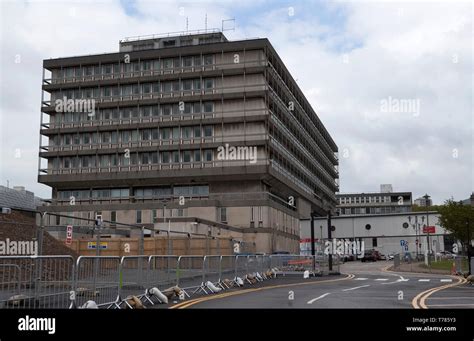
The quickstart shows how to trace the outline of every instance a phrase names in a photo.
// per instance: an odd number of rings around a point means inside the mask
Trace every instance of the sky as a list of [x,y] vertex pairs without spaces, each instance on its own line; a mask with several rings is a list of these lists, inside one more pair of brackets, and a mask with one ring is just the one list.
[[269,1],[262,0],[178,1],[122,0],[118,1],[18,1],[0,0],[0,185],[24,186],[42,198],[51,198],[50,187],[37,183],[42,69],[44,59],[118,51],[119,40],[126,37],[205,28],[207,15],[207,28],[220,28],[224,19],[236,19],[227,23],[225,34],[230,41],[259,37],[269,39],[338,146],[339,150],[340,193],[377,192],[381,184],[392,184],[395,191],[412,191],[414,199],[428,192],[436,205],[452,197],[456,200],[467,199],[474,188],[473,147],[473,6],[471,1],[422,2],[372,1]]

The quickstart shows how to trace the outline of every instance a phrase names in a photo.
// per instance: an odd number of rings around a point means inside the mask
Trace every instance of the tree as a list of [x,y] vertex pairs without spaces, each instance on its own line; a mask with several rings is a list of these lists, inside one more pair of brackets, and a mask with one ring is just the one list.
[[444,206],[438,206],[438,212],[440,213],[439,220],[440,225],[452,234],[455,238],[459,239],[467,250],[468,262],[469,267],[468,272],[470,272],[470,258],[472,254],[472,248],[471,241],[474,237],[474,208],[470,205],[465,205],[461,202],[456,202],[452,199],[446,200]]

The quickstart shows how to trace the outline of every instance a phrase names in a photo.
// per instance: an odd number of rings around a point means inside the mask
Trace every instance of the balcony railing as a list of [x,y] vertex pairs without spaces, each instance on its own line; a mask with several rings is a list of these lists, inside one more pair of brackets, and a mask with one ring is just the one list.
[[42,127],[47,129],[66,128],[88,127],[97,126],[119,125],[122,124],[135,124],[157,122],[179,121],[194,120],[213,118],[234,117],[264,115],[268,114],[268,110],[265,108],[258,108],[256,109],[240,109],[234,110],[216,111],[204,113],[188,113],[190,114],[181,113],[178,115],[174,114],[170,115],[159,115],[125,119],[126,118],[116,119],[92,120],[65,122],[53,122],[43,123]]
[[[215,63],[207,65],[195,66],[185,66],[166,68],[162,68],[155,70],[122,71],[114,73],[94,75],[83,75],[66,77],[48,78],[43,79],[43,85],[62,84],[92,81],[100,80],[117,79],[136,77],[144,77],[148,76],[152,77],[156,76],[174,74],[180,74],[190,72],[201,72],[225,69],[234,69],[267,66],[267,60],[255,59],[253,60],[242,61],[238,63],[231,62]],[[130,65],[128,64],[119,64],[122,65]]]
[[[245,84],[230,86],[215,86],[211,89],[191,90],[180,90],[168,92],[159,92],[144,94],[143,93],[137,94],[101,97],[77,98],[81,100],[93,100],[97,103],[112,103],[120,101],[131,100],[161,99],[166,98],[177,98],[182,99],[183,97],[200,96],[212,94],[219,94],[240,93],[256,91],[263,91],[267,90],[267,82],[256,84]],[[42,101],[42,107],[50,107],[54,105],[56,98]]]
[[55,169],[42,168],[38,171],[40,175],[60,175],[83,174],[117,173],[124,172],[160,171],[167,170],[196,169],[200,169],[224,167],[237,167],[242,166],[249,167],[264,166],[269,165],[269,161],[266,159],[258,160],[254,163],[249,160],[218,160],[199,162],[187,162],[158,164],[115,166],[95,167],[67,168]]

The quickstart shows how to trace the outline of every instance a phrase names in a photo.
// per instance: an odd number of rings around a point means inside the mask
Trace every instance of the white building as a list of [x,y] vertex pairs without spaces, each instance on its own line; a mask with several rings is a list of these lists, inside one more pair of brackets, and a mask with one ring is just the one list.
[[[384,254],[411,252],[416,253],[418,248],[418,253],[424,253],[427,248],[428,242],[428,235],[423,230],[423,225],[434,226],[434,233],[430,232],[429,237],[432,251],[436,252],[446,250],[452,250],[450,245],[454,242],[453,238],[448,234],[446,230],[439,225],[437,212],[407,212],[405,213],[366,215],[336,216],[331,218],[331,224],[333,227],[332,238],[364,241],[364,249],[374,249],[379,251]],[[301,222],[301,236],[300,249],[303,254],[309,253],[311,248],[310,240],[311,238],[311,220],[305,220]],[[327,217],[319,217],[314,220],[315,234],[316,241],[327,239],[328,235],[327,230]]]

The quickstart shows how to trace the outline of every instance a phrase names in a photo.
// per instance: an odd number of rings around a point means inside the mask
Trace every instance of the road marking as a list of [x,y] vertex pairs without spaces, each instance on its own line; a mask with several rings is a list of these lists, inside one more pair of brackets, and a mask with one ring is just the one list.
[[331,293],[326,293],[322,295],[307,302],[307,304],[311,304],[316,301],[325,297],[329,295]]
[[375,281],[388,281],[388,278],[377,278],[379,279],[375,279]]
[[448,296],[444,297],[430,297],[427,299],[432,300],[464,300],[473,299],[474,297],[472,296],[468,297],[452,296],[454,297]]
[[440,279],[440,282],[452,282],[452,279]]
[[425,303],[426,299],[428,299],[430,295],[441,290],[443,290],[449,288],[454,288],[458,286],[467,282],[467,280],[463,278],[459,278],[452,277],[458,280],[456,283],[448,284],[441,286],[433,288],[431,288],[420,293],[413,298],[411,303],[412,303],[413,308],[418,309],[422,308],[423,309],[428,309],[428,308]]
[[363,281],[364,280],[368,280],[368,278],[355,278],[355,280]]
[[474,302],[473,304],[463,304],[459,303],[461,304],[431,304],[428,306],[433,307],[442,307],[447,306],[445,307],[450,306],[474,306]]
[[417,281],[422,282],[428,282],[431,280],[429,279],[420,279]]
[[341,291],[349,291],[354,290],[365,287],[369,287],[371,285],[365,285],[356,287],[352,288],[344,289]]
[[262,287],[258,288],[244,289],[238,291],[224,292],[224,293],[211,296],[207,296],[194,299],[187,301],[182,302],[169,307],[169,309],[184,309],[196,304],[207,301],[217,299],[238,295],[260,291],[281,288],[289,287],[298,286],[312,285],[318,283],[325,283],[338,281],[349,280],[355,277],[353,274],[348,274],[346,277],[342,278],[327,280],[322,280],[307,282],[303,282],[288,284],[284,284]]

